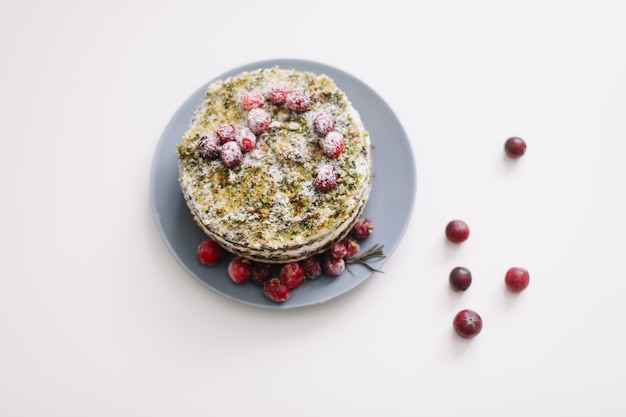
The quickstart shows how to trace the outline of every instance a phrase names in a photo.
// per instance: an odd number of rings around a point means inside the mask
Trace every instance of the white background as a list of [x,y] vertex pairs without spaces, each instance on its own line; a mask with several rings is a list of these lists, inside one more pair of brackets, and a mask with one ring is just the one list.
[[[626,413],[625,272],[625,221],[626,10],[620,1],[385,1],[373,7],[368,2],[224,1],[0,1],[0,193],[0,416],[456,416],[617,416]],[[379,273],[349,293],[320,306],[284,311],[254,308],[223,298],[191,278],[168,251],[152,217],[148,184],[152,160],[161,133],[176,110],[200,85],[237,66],[272,58],[299,58],[321,62],[352,74],[378,92],[394,110],[410,138],[417,167],[417,190],[414,213],[401,243]],[[455,312],[472,307],[484,317],[484,331],[470,342],[456,337],[450,324]],[[503,273],[514,264],[529,269],[532,283],[523,294],[513,296],[504,290]],[[463,218],[471,227],[470,239],[460,246],[446,245],[443,230],[451,218]],[[449,270],[458,265],[470,267],[475,281],[466,293],[452,293],[447,282]],[[514,134],[527,140],[528,153],[515,163],[503,157],[503,141]]]

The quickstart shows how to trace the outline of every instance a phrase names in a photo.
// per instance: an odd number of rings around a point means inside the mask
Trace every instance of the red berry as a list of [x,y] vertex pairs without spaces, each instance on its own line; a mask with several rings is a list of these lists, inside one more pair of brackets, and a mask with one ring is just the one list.
[[287,108],[295,112],[300,113],[305,111],[310,107],[311,101],[309,97],[305,92],[296,91],[288,94],[286,98],[286,104]]
[[331,132],[334,127],[335,122],[333,118],[329,114],[325,113],[318,113],[314,119],[313,124],[314,132],[319,136],[323,138],[330,132]]
[[254,108],[248,113],[248,117],[247,124],[250,129],[253,133],[258,135],[264,133],[268,129],[271,122],[271,118],[269,113],[265,110],[260,108]]
[[269,99],[273,104],[280,105],[285,103],[289,90],[285,86],[279,85],[275,85],[270,87],[267,94]]
[[469,236],[470,231],[468,225],[464,221],[460,220],[452,220],[447,224],[445,232],[447,239],[451,242],[456,243],[460,243],[465,241]]
[[272,278],[266,281],[265,280],[263,291],[266,297],[275,302],[283,302],[288,299],[290,293],[290,289],[278,278]]
[[216,134],[220,141],[223,143],[234,140],[235,138],[236,130],[234,126],[228,123],[220,124],[216,130]]
[[353,227],[353,233],[357,239],[364,239],[368,237],[372,233],[374,228],[372,220],[368,218],[359,218]]
[[449,282],[451,286],[454,291],[464,291],[468,289],[471,284],[472,278],[471,272],[467,268],[463,267],[456,267],[449,273]]
[[235,141],[239,146],[242,152],[247,152],[252,150],[256,145],[256,136],[250,128],[243,128],[238,130],[235,137]]
[[253,109],[262,107],[264,102],[264,98],[262,94],[258,92],[249,92],[242,95],[241,100],[242,105],[245,110],[249,111]]
[[346,249],[346,254],[343,259],[350,259],[357,255],[360,249],[360,246],[357,241],[353,239],[348,237],[349,238],[345,238],[341,241]]
[[251,278],[252,274],[252,266],[250,261],[244,258],[240,257],[235,257],[229,262],[228,269],[228,273],[230,277],[235,283],[242,284],[246,282]]
[[300,264],[296,262],[292,262],[284,265],[281,269],[279,275],[279,279],[290,289],[296,288],[303,282],[305,277],[305,273],[304,269]]
[[529,273],[526,269],[519,267],[512,267],[506,272],[505,277],[505,283],[508,290],[514,293],[520,293],[528,287],[530,278]]
[[253,262],[252,267],[251,274],[252,280],[258,283],[263,283],[271,278],[271,269],[270,264],[265,263]]
[[331,165],[323,165],[320,169],[316,178],[314,181],[314,185],[318,190],[323,192],[327,192],[335,188],[337,184],[339,178],[339,174],[335,167]]
[[347,249],[343,242],[337,242],[332,244],[328,252],[329,255],[335,258],[342,258],[342,259],[346,256],[347,252]]
[[327,134],[322,143],[324,152],[328,157],[332,158],[336,158],[340,155],[344,148],[345,141],[343,136],[340,132],[332,131]]
[[479,314],[472,310],[464,309],[457,313],[453,320],[453,326],[457,334],[461,337],[466,339],[470,339],[474,337],[479,334],[482,329],[482,319]]
[[222,257],[223,251],[220,245],[216,242],[212,240],[208,239],[200,243],[197,250],[197,256],[199,260],[202,264],[209,265],[214,265],[218,263]]
[[220,155],[221,145],[218,138],[213,135],[209,135],[203,136],[199,139],[197,146],[198,151],[203,158],[210,159],[217,159]]
[[344,259],[340,258],[335,258],[331,256],[324,256],[322,259],[320,264],[323,272],[328,275],[333,276],[337,276],[341,274],[345,269],[345,263]]
[[223,143],[220,153],[221,158],[227,167],[233,168],[239,165],[242,161],[243,157],[241,149],[238,144],[234,141]]
[[306,259],[302,261],[302,265],[305,272],[306,279],[315,279],[320,276],[322,272],[320,263],[317,257],[313,256]]
[[512,137],[507,139],[504,146],[505,152],[508,157],[515,159],[519,158],[525,154],[526,150],[526,144],[524,140],[518,137]]

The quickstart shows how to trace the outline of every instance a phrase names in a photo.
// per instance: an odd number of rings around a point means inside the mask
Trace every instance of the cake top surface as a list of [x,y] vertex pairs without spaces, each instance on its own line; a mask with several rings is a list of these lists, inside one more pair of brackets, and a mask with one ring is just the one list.
[[[255,249],[278,250],[294,247],[321,238],[337,227],[360,208],[368,197],[371,179],[370,140],[358,113],[345,95],[328,76],[273,67],[247,72],[212,83],[207,89],[204,100],[193,115],[189,128],[176,148],[179,159],[179,181],[196,220],[201,222],[209,232],[235,244],[243,244]],[[244,108],[242,97],[250,92],[261,93],[263,100],[261,107],[270,115],[269,126],[256,137],[256,144],[251,150],[243,152],[240,164],[230,168],[220,159],[205,158],[198,149],[199,139],[214,134],[221,125],[230,124],[238,131],[256,122],[254,113]],[[306,111],[294,111],[281,104],[275,104],[267,98],[268,92],[274,86],[282,86],[290,91],[302,93],[311,100]],[[335,150],[332,143],[326,145],[331,149],[324,150],[322,138],[315,132],[314,119],[321,114],[330,117],[334,123],[333,130],[344,137],[343,150],[336,156],[327,156]],[[318,174],[331,166],[337,173],[336,187],[321,192],[314,183]]]

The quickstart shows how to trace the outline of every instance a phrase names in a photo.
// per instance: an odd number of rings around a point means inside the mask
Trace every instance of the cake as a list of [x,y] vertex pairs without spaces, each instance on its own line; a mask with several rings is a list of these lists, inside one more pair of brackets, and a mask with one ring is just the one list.
[[234,254],[255,261],[270,263],[285,263],[298,261],[322,252],[347,235],[364,210],[370,193],[372,178],[371,140],[357,111],[347,97],[327,75],[274,67],[248,71],[211,83],[208,87],[203,101],[192,116],[189,126],[177,148],[179,164],[179,182],[187,205],[196,223],[209,237]]

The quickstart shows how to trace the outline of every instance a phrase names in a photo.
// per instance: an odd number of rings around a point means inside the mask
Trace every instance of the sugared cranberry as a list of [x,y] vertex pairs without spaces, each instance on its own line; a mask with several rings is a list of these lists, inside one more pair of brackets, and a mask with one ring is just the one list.
[[320,263],[316,256],[312,256],[302,261],[302,266],[305,272],[306,279],[315,279],[320,276],[322,272]]
[[209,265],[214,265],[218,263],[221,259],[223,251],[220,245],[216,242],[212,240],[208,239],[200,243],[197,249],[197,255],[198,259],[202,264]]
[[346,253],[344,257],[344,259],[350,259],[357,255],[360,249],[360,245],[359,244],[356,240],[349,237],[342,239],[342,243],[346,249]]
[[273,104],[280,105],[285,103],[289,90],[285,86],[279,85],[274,85],[269,88],[267,94],[269,99]]
[[354,235],[357,239],[364,239],[368,237],[372,233],[374,228],[372,219],[361,217],[363,218],[359,218],[353,227],[353,231]]
[[322,141],[323,150],[326,155],[331,158],[336,158],[340,155],[344,148],[345,141],[343,135],[336,131],[330,131],[325,137]]
[[318,190],[323,192],[327,192],[335,188],[337,184],[339,178],[339,174],[337,170],[334,166],[330,165],[323,165],[320,169],[316,178],[314,181],[314,185]]
[[504,149],[507,156],[511,158],[515,159],[519,158],[525,154],[527,146],[525,142],[522,138],[516,137],[511,137],[505,141]]
[[254,108],[248,113],[248,117],[247,124],[250,129],[253,133],[258,135],[264,133],[268,129],[271,122],[271,118],[269,113],[265,110],[260,108]]
[[332,276],[337,276],[341,274],[345,269],[345,263],[344,259],[340,258],[335,258],[331,256],[324,256],[320,263],[322,270],[325,274]]
[[238,130],[235,136],[235,141],[239,146],[242,152],[249,152],[255,147],[256,143],[256,136],[250,128],[243,128]]
[[210,159],[216,159],[220,156],[221,144],[219,140],[216,136],[212,135],[207,135],[201,137],[198,142],[197,147],[198,151],[203,158]]
[[460,220],[451,220],[447,225],[445,231],[447,239],[451,242],[456,243],[460,243],[465,241],[469,236],[470,231],[468,225],[464,221]]
[[305,272],[303,267],[299,263],[295,262],[291,262],[283,265],[279,273],[279,278],[289,289],[293,289],[299,286],[304,280],[305,276]]
[[512,267],[506,272],[505,277],[505,284],[508,290],[514,293],[520,293],[528,287],[530,278],[529,273],[526,269],[519,267]]
[[235,139],[236,130],[234,126],[228,123],[220,124],[216,130],[216,134],[219,139],[221,143],[224,143]]
[[242,284],[246,282],[251,278],[252,274],[252,266],[250,261],[244,258],[240,257],[235,257],[230,261],[227,269],[230,277],[235,283]]
[[262,94],[258,92],[247,92],[242,95],[241,100],[242,105],[245,110],[249,111],[253,109],[262,107],[264,102],[264,98]]
[[253,281],[259,283],[263,283],[271,278],[271,268],[270,264],[257,262],[253,262],[252,265],[251,276]]
[[453,320],[453,326],[457,334],[461,337],[467,339],[471,339],[480,333],[483,325],[482,320],[479,314],[472,310],[464,309],[457,313]]
[[278,278],[272,278],[266,281],[265,281],[263,290],[266,297],[275,302],[283,302],[289,298],[290,294],[290,289]]
[[300,113],[306,111],[309,107],[311,103],[310,97],[305,93],[300,91],[296,91],[288,94],[286,98],[286,107],[291,110],[295,112]]
[[319,136],[323,138],[330,132],[333,130],[335,123],[333,117],[326,113],[318,113],[314,119],[313,124],[314,132]]
[[337,242],[332,244],[328,252],[329,255],[335,258],[343,258],[345,257],[347,253],[347,249],[343,242]]
[[225,165],[230,168],[233,168],[239,165],[242,161],[243,157],[241,149],[238,144],[234,141],[230,141],[222,145],[220,153],[221,158]]
[[472,280],[472,276],[470,270],[464,267],[456,267],[449,273],[449,282],[451,286],[454,291],[464,291],[468,289],[471,284]]

